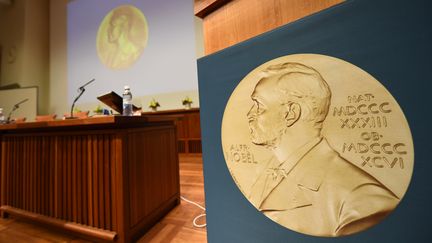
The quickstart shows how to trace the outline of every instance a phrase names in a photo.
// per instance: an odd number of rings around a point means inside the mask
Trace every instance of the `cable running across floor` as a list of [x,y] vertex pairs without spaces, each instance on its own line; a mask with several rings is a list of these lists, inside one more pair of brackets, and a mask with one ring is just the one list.
[[[206,227],[206,223],[202,224],[198,224],[197,221],[199,219],[202,217],[204,217],[207,215],[204,213],[199,215],[194,218],[193,223],[194,227],[201,228],[202,228]],[[190,200],[182,196],[180,196],[181,199],[187,202],[196,206],[205,211],[206,211],[206,208],[202,206],[197,203]]]

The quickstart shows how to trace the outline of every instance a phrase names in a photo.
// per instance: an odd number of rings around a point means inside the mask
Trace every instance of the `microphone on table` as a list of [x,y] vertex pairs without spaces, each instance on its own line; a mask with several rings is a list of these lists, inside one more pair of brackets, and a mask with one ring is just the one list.
[[11,123],[11,116],[13,112],[19,108],[19,104],[20,105],[25,102],[28,101],[28,98],[27,98],[23,100],[14,105],[12,110],[9,113],[7,118],[6,123]]
[[71,109],[70,116],[65,118],[66,119],[74,119],[77,117],[73,117],[73,109],[75,105],[75,104],[77,101],[82,95],[85,91],[85,87],[96,80],[95,79],[94,77],[93,79],[89,81],[80,87],[79,87],[77,91],[79,92],[78,96],[75,98],[72,104]]

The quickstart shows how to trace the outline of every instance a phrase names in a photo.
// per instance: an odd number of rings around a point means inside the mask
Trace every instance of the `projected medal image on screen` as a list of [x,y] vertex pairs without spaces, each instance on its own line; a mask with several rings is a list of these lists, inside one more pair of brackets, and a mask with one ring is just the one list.
[[148,36],[148,27],[146,19],[143,13],[137,8],[131,5],[122,5],[110,11],[104,18],[99,27],[96,42],[98,55],[101,62],[107,67],[114,70],[125,69],[130,67],[138,60],[147,44]]

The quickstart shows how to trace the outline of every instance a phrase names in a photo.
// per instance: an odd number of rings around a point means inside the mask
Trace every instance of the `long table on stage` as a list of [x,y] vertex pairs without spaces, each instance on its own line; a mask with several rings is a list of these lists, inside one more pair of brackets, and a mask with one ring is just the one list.
[[9,214],[66,230],[91,240],[122,242],[130,242],[138,239],[142,234],[179,203],[180,190],[178,156],[177,152],[176,129],[173,121],[159,120],[154,117],[132,117],[108,116],[95,118],[0,125],[0,155],[1,160],[0,177],[0,208],[3,218]]

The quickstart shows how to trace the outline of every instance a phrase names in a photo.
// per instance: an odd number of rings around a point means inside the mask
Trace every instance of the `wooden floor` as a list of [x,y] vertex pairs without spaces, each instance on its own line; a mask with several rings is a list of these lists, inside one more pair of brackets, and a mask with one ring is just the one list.
[[[181,200],[181,204],[175,208],[139,240],[138,243],[153,242],[171,242],[175,243],[188,242],[192,242],[196,243],[207,242],[206,235],[206,228],[195,228],[192,223],[193,219],[204,211],[196,206]],[[51,242],[90,242],[59,232],[45,229],[43,226],[37,225],[13,218],[5,219],[0,219],[0,243],[7,242],[19,243],[30,242],[40,243]],[[197,155],[180,155],[180,173],[181,195],[186,198],[204,206],[204,191],[202,169],[202,157]],[[200,224],[205,222],[205,217],[197,222]]]

